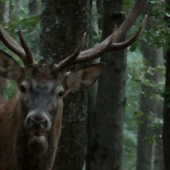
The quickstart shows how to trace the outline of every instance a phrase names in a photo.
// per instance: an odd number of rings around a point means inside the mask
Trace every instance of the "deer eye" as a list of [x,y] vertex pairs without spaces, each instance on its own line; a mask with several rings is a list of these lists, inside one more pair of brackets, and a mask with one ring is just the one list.
[[22,93],[25,93],[26,91],[29,87],[29,83],[25,81],[24,81],[21,83],[20,90]]
[[23,93],[27,92],[26,91],[26,87],[25,89],[24,85],[21,85],[20,87],[20,91]]
[[55,90],[55,94],[60,97],[62,97],[64,94],[64,90],[62,86],[57,86]]
[[61,97],[64,95],[64,91],[60,91],[58,95]]

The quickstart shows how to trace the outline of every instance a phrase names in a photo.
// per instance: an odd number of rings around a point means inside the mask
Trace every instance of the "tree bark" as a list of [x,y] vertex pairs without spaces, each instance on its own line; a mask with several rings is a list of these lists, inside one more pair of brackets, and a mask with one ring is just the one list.
[[[164,162],[165,170],[169,170],[170,168],[170,135],[170,106],[170,73],[170,49],[165,53],[166,57],[166,78],[165,89],[164,96],[165,100],[164,104],[163,119],[163,146]],[[166,0],[166,3],[168,7],[166,8],[166,12],[170,13],[169,7],[170,3],[170,0]],[[165,20],[170,28],[170,17],[166,16],[165,19]],[[170,48],[170,43],[169,46]]]
[[[8,23],[9,21],[9,2],[5,0],[2,2],[0,2],[0,24],[4,23],[2,22]],[[0,76],[0,95],[4,95],[4,91],[6,82],[4,78]]]
[[22,2],[24,0],[15,0],[15,3],[11,2],[10,3],[10,11],[9,14],[10,12],[9,16],[11,22],[16,16],[17,18],[18,12],[18,8]]
[[101,17],[102,14],[103,16],[103,0],[97,0],[96,4],[97,2],[97,8],[98,12],[97,10],[98,14],[98,17],[100,15],[100,18],[98,20],[98,25],[99,29],[102,29],[103,27],[103,17]]
[[28,4],[29,11],[29,15],[33,15],[38,14],[38,13],[40,9],[40,5],[38,1],[39,0],[29,0],[29,6]]
[[[41,37],[40,52],[41,58],[43,62],[48,64],[57,63],[74,52],[81,40],[86,28],[86,7],[88,0],[69,0],[65,1],[55,0],[42,0],[41,28]],[[72,92],[65,98],[64,102],[63,121],[63,125],[62,132],[58,148],[58,151],[53,170],[82,170],[84,159],[85,137],[85,132],[87,116],[86,109],[86,98],[83,91],[80,92]]]
[[4,16],[5,8],[5,1],[1,2],[0,3],[0,22],[1,24],[4,20]]
[[[92,135],[93,136],[93,117],[96,105],[97,92],[98,86],[98,80],[93,86],[88,89],[88,111],[87,128],[87,143],[86,160],[86,170],[91,170],[91,148],[93,139]],[[90,33],[92,30],[96,32],[96,36],[95,36],[91,34],[90,35],[89,43],[89,47],[91,47],[95,45],[96,39],[97,38],[98,40],[99,36],[99,32],[97,16],[98,14],[97,9],[97,5],[96,1],[93,1],[92,4],[92,6],[90,18],[91,18],[88,23],[91,23],[90,29]],[[90,62],[91,64],[98,63],[99,63],[100,59],[101,58],[99,58]]]
[[[159,128],[158,131],[156,133],[156,137],[157,137],[160,139],[156,142],[154,156],[154,160],[153,165],[154,163],[152,170],[164,170],[164,166],[163,153],[163,145],[161,137],[162,135],[162,125],[160,130]],[[156,106],[157,112],[157,117],[162,119],[163,108],[163,104],[165,103],[161,102],[158,101],[157,104],[157,108]]]
[[[162,105],[161,101],[158,102],[158,101],[151,98],[153,94],[157,93],[157,89],[153,87],[142,84],[141,92],[142,91],[143,92],[141,95],[141,100],[140,109],[143,113],[143,114],[140,118],[140,119],[143,123],[138,125],[138,133],[137,160],[137,170],[144,170],[142,169],[148,170],[152,170],[154,166],[152,160],[156,161],[155,160],[155,145],[151,144],[149,141],[145,141],[146,136],[150,138],[155,137],[159,137],[161,133],[159,129],[156,133],[150,126],[149,126],[151,122],[150,116],[158,117],[161,118],[162,112],[161,108],[162,109],[161,105]],[[147,44],[143,43],[142,48],[143,57],[146,59],[148,67],[152,67],[154,68],[158,65],[163,66],[163,51],[164,50],[160,49],[157,50],[155,46],[154,46],[147,48],[146,47]],[[164,77],[161,73],[157,71],[154,75],[149,74],[145,74],[145,76],[148,80],[157,84],[163,81]],[[163,153],[159,153],[160,156]],[[157,168],[155,166],[154,170]],[[157,106],[160,105],[160,108]],[[161,166],[163,167],[163,163]]]
[[[151,144],[151,142],[145,140],[146,137],[152,138],[156,137],[160,139],[159,136],[162,134],[161,126],[160,129],[156,131],[152,129],[150,125],[151,121],[150,117],[156,117],[160,118],[162,117],[163,107],[163,102],[152,98],[154,94],[158,93],[157,88],[143,84],[142,83],[141,88],[142,94],[141,92],[140,110],[141,110],[143,114],[140,118],[140,122],[144,122],[138,125],[137,151],[137,170],[154,170],[159,169],[159,170],[163,169],[162,159],[157,157],[159,156],[163,156],[162,154],[161,147],[162,143],[159,139],[158,142],[153,144]],[[150,40],[148,36],[147,40],[147,43],[142,43],[141,47],[141,51],[145,60],[147,61],[147,66],[153,68],[154,68],[159,65],[159,66],[163,66],[164,65],[163,58],[164,54],[163,53],[163,48],[157,49],[154,45],[148,48],[146,46],[149,44]],[[149,73],[145,73],[145,78],[151,82],[156,84],[160,83],[164,81],[164,76],[159,72],[161,71],[156,71],[153,75]],[[150,25],[148,24],[146,28],[148,28],[155,23],[155,18],[150,16],[149,21]],[[151,11],[153,7],[151,4],[148,4],[147,11]],[[160,94],[158,95],[161,95],[161,91]]]
[[6,0],[5,2],[5,6],[4,17],[4,21],[5,23],[9,23],[10,19],[9,16],[9,8],[10,4],[9,6],[9,1]]
[[[96,108],[95,113],[93,119],[94,123],[93,130],[94,131],[93,138],[93,144],[91,147],[91,158],[92,160],[91,169],[98,170],[121,170],[122,166],[123,137],[123,123],[125,107],[126,100],[125,96],[126,74],[126,65],[127,61],[126,56],[126,50],[122,51],[112,52],[101,57],[101,61],[107,64],[106,68],[99,80],[98,87],[98,92]],[[112,32],[115,25],[119,26],[123,21],[124,17],[121,13],[121,11],[123,0],[115,0],[109,1],[105,0],[104,3],[103,33],[102,40],[109,36]]]

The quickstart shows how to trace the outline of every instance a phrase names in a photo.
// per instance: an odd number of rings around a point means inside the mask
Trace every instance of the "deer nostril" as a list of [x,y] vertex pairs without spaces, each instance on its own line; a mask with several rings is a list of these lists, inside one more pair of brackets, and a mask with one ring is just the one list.
[[34,117],[30,117],[27,121],[26,125],[27,125],[28,128],[41,129],[45,129],[47,126],[47,120],[44,118]]
[[31,117],[28,121],[28,127],[33,128],[34,124],[32,119]]

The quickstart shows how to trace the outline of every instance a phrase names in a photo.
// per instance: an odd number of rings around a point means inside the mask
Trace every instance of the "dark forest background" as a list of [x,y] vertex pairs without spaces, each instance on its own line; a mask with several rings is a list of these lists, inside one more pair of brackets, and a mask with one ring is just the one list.
[[[163,170],[164,166],[168,169],[167,161],[169,157],[165,154],[170,151],[170,128],[169,107],[170,109],[169,91],[170,51],[169,47],[170,41],[170,9],[170,0],[150,0],[147,6],[143,11],[138,19],[124,39],[132,37],[137,31],[143,19],[144,15],[148,14],[148,19],[146,27],[143,33],[138,41],[126,50],[106,54],[90,63],[94,63],[102,61],[106,63],[106,70],[97,83],[92,87],[84,92],[72,92],[65,100],[63,126],[61,138],[54,168],[58,170],[155,170]],[[72,53],[78,45],[82,37],[84,32],[87,32],[86,49],[96,45],[112,33],[114,25],[120,25],[130,12],[136,0],[41,0],[0,0],[0,22],[12,37],[18,40],[18,27],[21,26],[24,36],[30,47],[37,61],[50,64],[57,63]],[[17,90],[14,82],[5,80],[0,78],[0,93],[10,100],[16,94]],[[16,56],[1,43],[0,48],[6,51],[13,56],[21,64],[20,59]]]

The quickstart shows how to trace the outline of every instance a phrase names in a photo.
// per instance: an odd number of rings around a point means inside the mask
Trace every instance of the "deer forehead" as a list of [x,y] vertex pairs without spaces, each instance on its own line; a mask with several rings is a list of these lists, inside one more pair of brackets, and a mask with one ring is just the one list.
[[33,79],[38,83],[52,82],[55,81],[62,82],[65,76],[65,73],[64,72],[60,72],[60,71],[56,69],[57,70],[53,70],[52,66],[47,66],[36,64],[38,65],[35,65],[28,67],[25,68],[25,77],[23,78],[28,79]]

